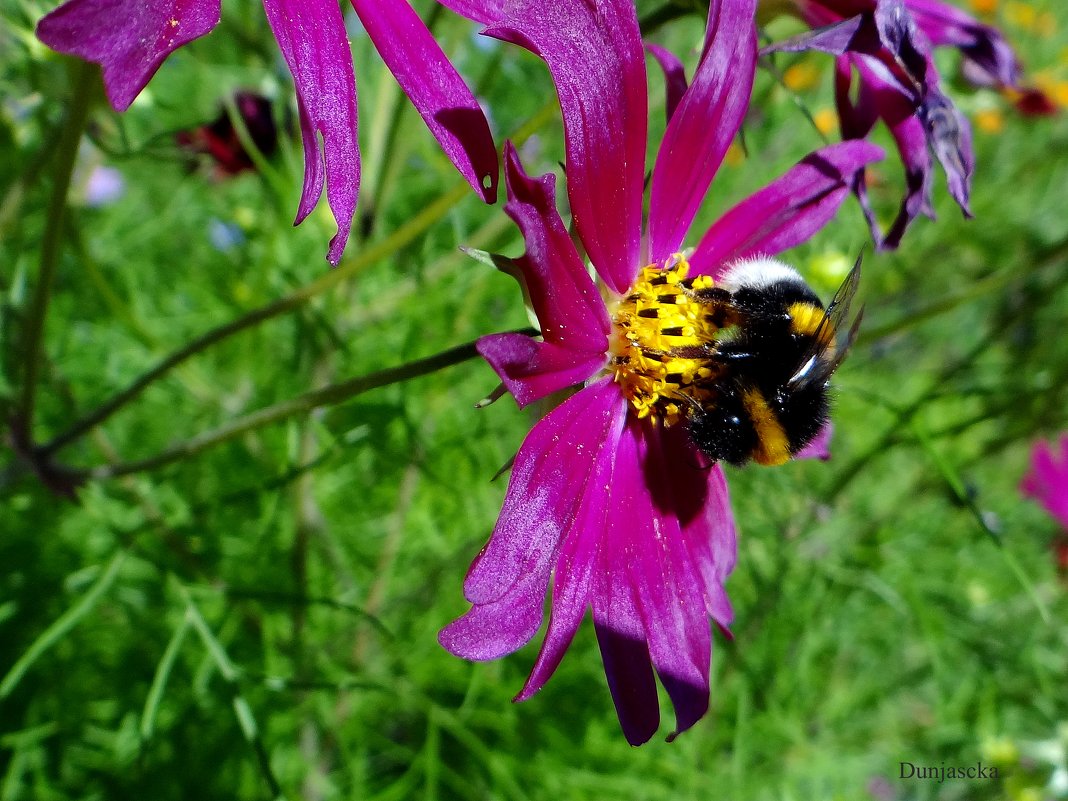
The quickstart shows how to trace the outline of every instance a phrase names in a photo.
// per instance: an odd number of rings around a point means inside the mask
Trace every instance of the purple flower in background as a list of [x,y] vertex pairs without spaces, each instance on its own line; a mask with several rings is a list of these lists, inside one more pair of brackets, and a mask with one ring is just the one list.
[[1020,490],[1024,496],[1034,499],[1043,506],[1052,517],[1060,523],[1062,530],[1052,544],[1056,565],[1062,576],[1068,576],[1068,434],[1062,434],[1058,441],[1053,447],[1042,441],[1035,443],[1031,457],[1031,469],[1021,481]]
[[[215,162],[217,173],[222,176],[236,175],[244,171],[255,169],[255,164],[235,126],[230,111],[224,108],[216,119],[209,123],[177,134],[175,139],[179,145],[193,152],[206,154]],[[239,90],[232,98],[234,112],[239,116],[251,143],[259,152],[268,157],[274,154],[277,148],[279,132],[275,122],[270,100],[256,93]]]
[[1054,447],[1042,441],[1035,443],[1031,458],[1031,469],[1021,482],[1020,489],[1023,494],[1039,502],[1068,531],[1068,433],[1061,436]]
[[[337,265],[345,246],[355,210],[360,176],[355,78],[342,14],[335,0],[264,0],[265,13],[294,79],[305,154],[304,184],[295,224],[304,220],[319,201],[324,184],[339,231],[331,241],[328,260]],[[125,110],[172,51],[212,30],[220,19],[220,0],[70,0],[41,19],[36,33],[48,47],[101,64],[108,97],[117,111]],[[380,55],[460,173],[487,202],[495,202],[498,162],[488,124],[472,93],[406,0],[351,0],[355,10]]]
[[[647,129],[646,66],[632,0],[534,0],[512,4],[485,33],[526,47],[546,61],[559,94],[565,129],[567,194],[579,240],[606,289],[603,298],[556,208],[554,176],[528,178],[511,143],[505,149],[506,210],[524,234],[527,252],[509,265],[522,281],[541,326],[540,340],[513,333],[484,337],[478,347],[521,407],[581,383],[580,389],[536,424],[516,455],[504,504],[491,539],[473,563],[463,587],[473,609],[441,631],[440,641],[452,653],[473,660],[497,659],[530,642],[543,623],[544,596],[552,581],[552,610],[536,665],[516,700],[528,699],[546,683],[560,662],[589,606],[609,686],[624,734],[632,745],[648,741],[660,724],[654,669],[676,708],[676,734],[691,727],[708,709],[712,621],[725,629],[733,615],[723,584],[736,559],[735,529],[723,473],[691,445],[675,375],[643,374],[634,351],[650,338],[673,337],[671,316],[702,326],[703,312],[678,285],[684,279],[707,287],[741,261],[767,257],[807,240],[832,218],[862,167],[882,154],[867,142],[847,142],[821,149],[728,212],[707,231],[689,257],[679,252],[692,221],[746,113],[756,67],[755,0],[712,0],[703,59],[671,118],[652,171],[648,225],[643,238],[643,191]],[[635,304],[639,296],[660,307],[665,318],[651,321]]]
[[126,183],[122,174],[118,169],[104,165],[93,166],[85,183],[85,205],[91,208],[100,208],[114,203],[124,195],[126,190]]
[[[814,49],[836,55],[835,91],[842,136],[847,139],[863,139],[881,119],[894,137],[906,174],[906,193],[894,222],[883,235],[868,201],[862,177],[855,187],[878,248],[896,249],[909,224],[920,214],[933,218],[931,187],[932,151],[944,169],[950,193],[968,218],[971,177],[974,167],[970,126],[940,87],[940,78],[931,56],[931,40],[917,26],[909,11],[912,0],[794,0],[801,16],[815,30],[766,49],[770,52]],[[854,72],[858,85],[854,90]]]
[[1057,110],[1054,102],[1040,90],[1023,85],[1023,69],[1013,49],[998,29],[983,23],[959,9],[940,0],[905,0],[905,4],[916,24],[934,47],[953,47],[959,50],[963,58],[962,71],[965,78],[975,86],[990,87],[1007,91],[1018,96],[1017,104],[1023,113],[1032,115],[1051,114]]

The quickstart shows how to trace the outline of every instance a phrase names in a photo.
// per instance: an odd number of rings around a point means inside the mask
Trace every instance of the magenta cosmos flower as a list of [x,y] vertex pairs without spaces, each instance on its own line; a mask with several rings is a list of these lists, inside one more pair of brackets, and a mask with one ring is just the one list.
[[[328,200],[339,229],[330,245],[328,260],[337,265],[345,246],[355,210],[360,176],[355,79],[343,17],[335,0],[263,0],[267,18],[294,79],[305,154],[304,184],[295,224],[301,223],[318,203],[325,180]],[[101,64],[108,98],[116,110],[125,110],[172,51],[212,30],[220,19],[220,0],[70,0],[41,19],[36,34],[48,47]],[[495,202],[498,167],[496,152],[486,119],[471,92],[406,0],[352,0],[352,5],[378,51],[454,165],[486,202]]]
[[[835,94],[843,139],[863,139],[881,119],[894,137],[905,171],[906,190],[899,212],[884,235],[869,204],[863,179],[855,187],[878,247],[886,249],[896,248],[909,224],[920,214],[934,218],[931,196],[932,151],[945,171],[949,192],[968,218],[971,179],[974,166],[970,126],[940,87],[940,78],[932,57],[932,41],[910,13],[913,5],[927,12],[923,19],[932,21],[934,3],[917,0],[791,0],[798,13],[815,30],[769,48],[767,52],[815,49],[836,55]],[[989,58],[982,63],[1005,72],[1005,66],[996,67]]]
[[1061,525],[1062,529],[1055,537],[1051,546],[1056,567],[1062,577],[1068,577],[1068,434],[1063,434],[1053,446],[1041,441],[1034,444],[1031,459],[1031,468],[1020,484],[1020,492],[1041,504],[1054,519]]
[[[504,505],[492,537],[473,564],[463,587],[472,610],[442,630],[439,640],[452,653],[473,660],[494,660],[529,643],[542,625],[544,598],[552,579],[552,610],[540,654],[517,700],[529,699],[554,673],[586,611],[590,607],[609,685],[624,734],[633,745],[647,741],[660,725],[654,669],[676,709],[675,734],[692,726],[708,709],[712,621],[726,628],[733,614],[723,585],[736,560],[735,532],[724,474],[693,448],[669,384],[678,377],[641,375],[632,348],[653,341],[685,341],[689,304],[678,283],[688,276],[707,287],[741,261],[772,256],[809,238],[833,217],[859,169],[882,153],[866,142],[840,143],[812,154],[771,184],[734,207],[706,232],[690,255],[679,253],[689,226],[747,110],[755,69],[754,0],[712,0],[704,55],[669,124],[652,170],[647,237],[643,237],[643,190],[647,133],[646,64],[632,0],[534,0],[514,4],[485,33],[526,47],[546,61],[558,90],[565,127],[567,191],[578,237],[604,287],[599,291],[556,208],[554,176],[529,178],[510,143],[505,150],[506,210],[524,234],[527,253],[514,263],[542,328],[540,340],[513,333],[484,337],[478,347],[521,407],[577,385],[582,387],[535,425],[516,456]],[[636,306],[639,298],[665,312],[653,321]]]
[[1041,441],[1034,445],[1031,458],[1031,469],[1021,482],[1020,489],[1023,494],[1038,502],[1068,531],[1068,434],[1064,434],[1053,446]]

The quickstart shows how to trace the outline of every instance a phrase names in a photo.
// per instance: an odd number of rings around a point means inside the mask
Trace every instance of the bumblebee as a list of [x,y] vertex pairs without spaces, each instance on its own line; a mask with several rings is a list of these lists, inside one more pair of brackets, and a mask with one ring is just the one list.
[[828,387],[830,378],[844,358],[857,333],[863,309],[859,311],[843,337],[843,327],[860,280],[860,258],[826,308],[793,267],[766,258],[738,263],[712,287],[692,288],[683,280],[681,289],[706,308],[706,316],[721,326],[714,342],[702,347],[710,369],[694,382],[687,424],[692,443],[711,459],[741,465],[751,460],[768,465],[782,464],[807,446],[827,422],[829,409]]

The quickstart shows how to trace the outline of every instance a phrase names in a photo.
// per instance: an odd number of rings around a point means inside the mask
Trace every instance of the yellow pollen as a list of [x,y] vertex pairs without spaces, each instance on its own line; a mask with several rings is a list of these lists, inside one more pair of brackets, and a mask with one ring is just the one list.
[[690,266],[681,254],[675,254],[663,268],[654,264],[643,268],[628,295],[621,299],[613,317],[615,331],[612,346],[614,377],[639,416],[671,426],[688,416],[692,410],[711,396],[707,386],[716,379],[721,369],[711,358],[717,336],[726,328],[738,323],[732,307],[699,295],[715,285],[709,275],[687,280]]

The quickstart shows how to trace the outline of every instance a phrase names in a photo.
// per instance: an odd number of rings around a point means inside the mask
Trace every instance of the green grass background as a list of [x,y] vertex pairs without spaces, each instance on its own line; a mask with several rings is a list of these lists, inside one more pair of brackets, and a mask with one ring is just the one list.
[[[1003,98],[958,84],[954,54],[939,54],[951,91],[968,113],[1002,112],[1001,132],[976,131],[975,221],[963,221],[936,177],[937,222],[917,221],[898,253],[865,255],[863,336],[839,375],[832,461],[728,471],[741,536],[738,568],[727,585],[737,613],[733,642],[716,637],[710,715],[676,742],[629,748],[619,730],[588,620],[553,680],[534,700],[512,705],[538,645],[490,665],[461,662],[437,646],[436,631],[465,609],[460,581],[492,528],[506,485],[489,479],[513,454],[533,420],[509,400],[475,411],[497,381],[475,360],[260,429],[161,468],[86,484],[73,504],[50,493],[5,449],[0,498],[0,801],[64,799],[599,799],[1062,799],[1068,728],[1068,599],[1051,550],[1059,527],[1017,492],[1033,440],[1068,429],[1068,121],[1019,118]],[[128,114],[115,115],[97,94],[75,172],[44,343],[35,436],[45,442],[193,338],[322,279],[332,222],[324,206],[293,230],[302,169],[299,143],[288,138],[267,172],[214,181],[209,164],[190,168],[171,135],[213,118],[228,90],[254,88],[275,99],[279,118],[294,114],[293,91],[258,4],[233,0],[214,34],[174,54]],[[135,460],[315,387],[410,361],[528,321],[513,282],[458,252],[460,243],[517,255],[523,246],[499,205],[489,209],[470,196],[356,27],[352,28],[365,173],[358,227],[342,265],[346,278],[301,306],[202,350],[58,456],[68,466],[91,467]],[[26,358],[23,330],[39,271],[58,137],[78,69],[32,39],[32,23],[51,6],[37,0],[0,0],[0,332],[4,362],[0,411],[13,413]],[[440,12],[432,17],[436,35],[486,103],[497,140],[521,130],[529,170],[558,170],[562,137],[546,70],[526,52],[474,41],[475,26]],[[705,224],[822,142],[803,114],[830,106],[830,60],[814,57],[820,81],[795,95],[761,71],[743,141],[749,157],[722,169],[700,217]],[[835,223],[789,257],[827,298],[868,238],[855,202],[847,202]],[[1023,3],[1005,3],[996,15],[1032,66],[1054,80],[1068,78],[1066,24],[1027,26]],[[899,763],[971,765],[998,765],[998,781],[902,781]],[[126,195],[102,209],[84,204],[84,181],[97,163],[122,171]],[[653,37],[690,55],[702,32],[697,15],[663,25]],[[873,192],[884,221],[893,214],[902,176],[892,153]],[[652,152],[663,125],[662,82],[652,67]],[[220,222],[240,229],[242,242],[221,252],[208,235]],[[1056,13],[1056,0],[1025,7]]]

